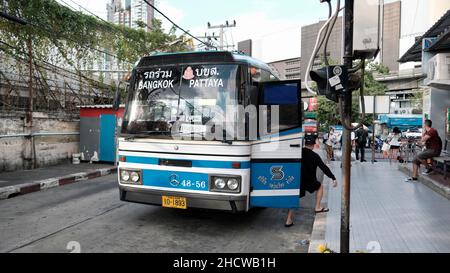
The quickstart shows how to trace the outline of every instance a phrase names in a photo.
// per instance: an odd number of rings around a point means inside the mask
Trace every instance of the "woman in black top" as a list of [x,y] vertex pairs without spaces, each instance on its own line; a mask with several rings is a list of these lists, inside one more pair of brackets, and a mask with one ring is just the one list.
[[[306,195],[306,191],[312,193],[316,192],[316,199],[315,212],[317,213],[328,212],[330,209],[321,207],[321,202],[323,195],[323,186],[317,179],[316,172],[317,174],[317,167],[319,167],[323,172],[326,175],[333,181],[333,187],[337,187],[337,182],[335,176],[328,167],[322,160],[318,154],[313,151],[314,146],[316,142],[316,138],[307,138],[305,141],[305,145],[306,147],[302,149],[301,179],[300,188],[300,198]],[[287,219],[285,225],[287,227],[293,226],[293,210],[289,209]]]

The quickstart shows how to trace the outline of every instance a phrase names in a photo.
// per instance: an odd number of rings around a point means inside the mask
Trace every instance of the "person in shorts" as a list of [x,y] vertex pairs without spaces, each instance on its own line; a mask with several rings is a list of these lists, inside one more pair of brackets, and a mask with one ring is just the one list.
[[401,132],[399,128],[398,127],[394,127],[392,133],[389,138],[389,143],[390,147],[389,156],[390,159],[398,160],[399,152],[401,145],[401,140],[400,142],[401,136]]
[[[318,166],[322,172],[332,180],[332,186],[335,187],[337,186],[337,182],[335,176],[321,158],[320,155],[313,151],[316,145],[316,140],[315,136],[309,136],[305,138],[305,146],[302,150],[301,178],[300,189],[300,198],[305,196],[307,191],[310,193],[316,193],[315,213],[322,213],[330,211],[328,208],[321,207],[321,202],[323,195],[323,185],[320,181],[320,174],[317,173]],[[287,218],[285,223],[285,227],[290,227],[294,225],[293,218],[293,210],[289,208]]]
[[[436,157],[440,156],[442,148],[442,141],[438,134],[437,130],[432,127],[432,120],[425,120],[424,126],[424,130],[421,141],[425,143],[425,150],[420,153],[414,158],[413,163],[413,172],[412,176],[405,181],[413,181],[417,180],[418,175],[418,171],[421,164],[427,165],[427,160]],[[427,169],[423,174],[427,174],[431,172],[431,169]]]

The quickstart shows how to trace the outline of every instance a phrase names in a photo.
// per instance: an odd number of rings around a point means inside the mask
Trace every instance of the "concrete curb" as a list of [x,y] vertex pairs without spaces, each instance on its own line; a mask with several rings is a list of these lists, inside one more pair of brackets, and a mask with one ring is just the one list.
[[[443,196],[449,200],[450,200],[450,188],[440,184],[436,182],[427,176],[419,175],[418,180],[420,182],[434,191]],[[411,177],[412,173],[408,168],[408,167],[403,165],[399,165],[398,169],[402,172]]]
[[113,173],[117,171],[117,167],[112,167],[100,169],[89,172],[84,172],[76,173],[60,177],[56,177],[17,185],[0,188],[0,200],[5,199],[11,198],[17,196],[48,189],[56,187],[74,183],[99,177],[107,175]]
[[[326,231],[327,213],[318,213],[320,214],[315,214],[315,217],[313,225],[313,229],[311,235],[310,242],[308,250],[308,253],[320,253],[318,249],[319,245],[326,245],[325,237],[326,235]],[[324,184],[324,193],[322,201],[323,206],[326,207],[328,206],[328,198],[327,194],[328,188],[328,184],[326,187]]]

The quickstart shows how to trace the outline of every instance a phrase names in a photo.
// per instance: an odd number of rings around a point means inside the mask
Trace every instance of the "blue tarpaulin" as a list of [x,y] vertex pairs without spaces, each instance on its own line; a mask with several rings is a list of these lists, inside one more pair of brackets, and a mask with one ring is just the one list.
[[401,115],[389,114],[387,115],[379,115],[379,119],[380,123],[385,124],[386,124],[388,128],[399,127],[400,129],[411,128],[421,128],[423,123],[423,119],[422,115]]

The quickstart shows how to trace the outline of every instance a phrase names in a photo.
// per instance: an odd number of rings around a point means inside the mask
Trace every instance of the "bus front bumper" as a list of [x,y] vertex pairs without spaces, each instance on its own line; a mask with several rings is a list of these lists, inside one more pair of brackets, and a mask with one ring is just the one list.
[[211,195],[194,193],[190,193],[170,191],[163,191],[148,189],[129,187],[123,185],[119,185],[120,193],[120,200],[137,203],[156,205],[162,206],[162,196],[168,196],[185,197],[187,201],[187,208],[198,208],[239,212],[247,211],[247,196],[217,195]]

